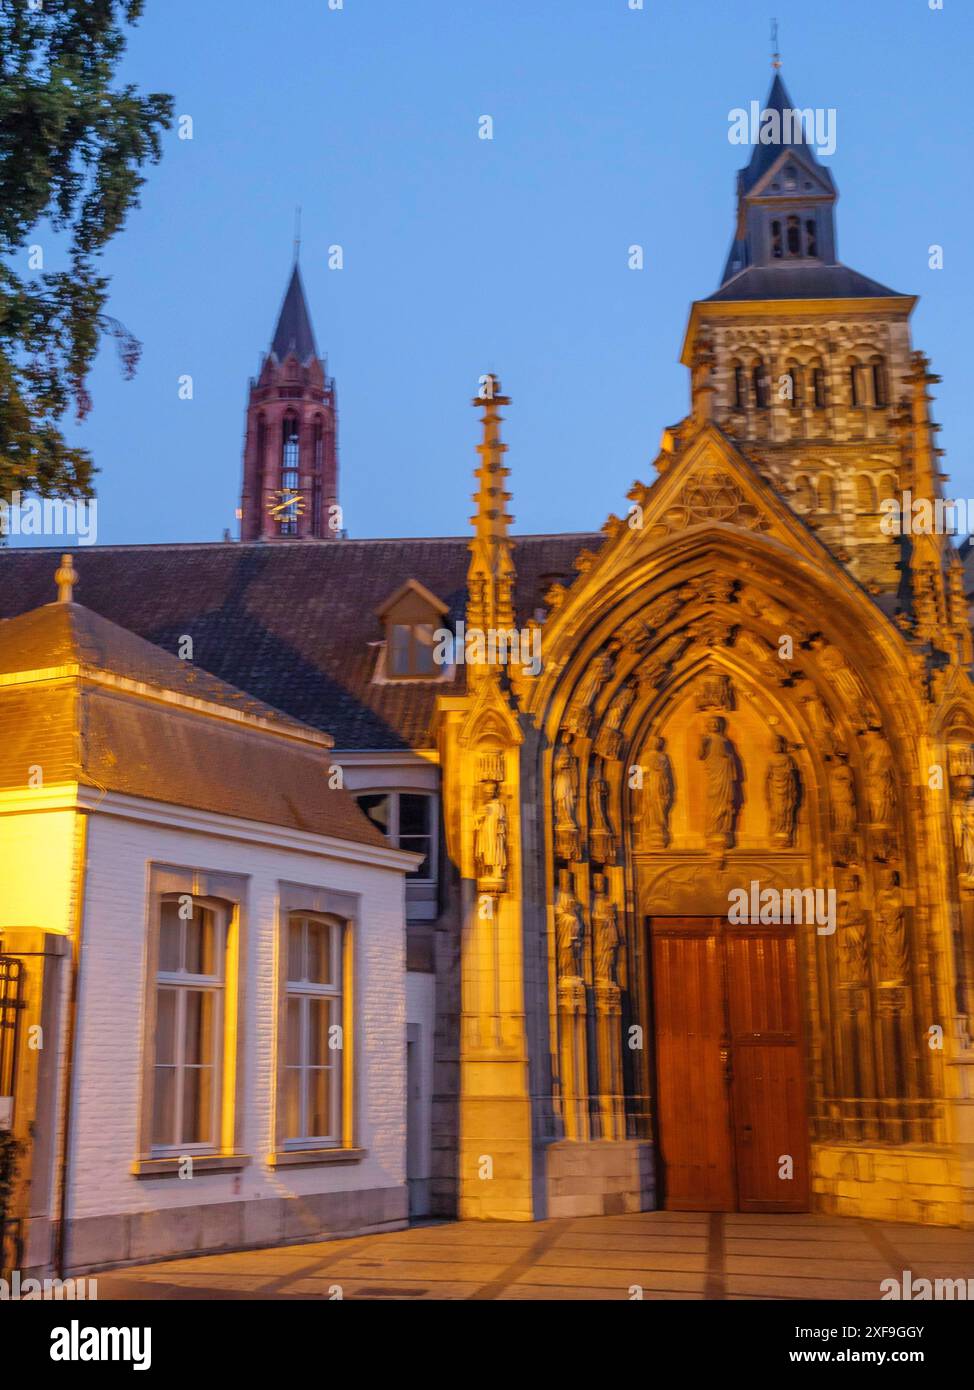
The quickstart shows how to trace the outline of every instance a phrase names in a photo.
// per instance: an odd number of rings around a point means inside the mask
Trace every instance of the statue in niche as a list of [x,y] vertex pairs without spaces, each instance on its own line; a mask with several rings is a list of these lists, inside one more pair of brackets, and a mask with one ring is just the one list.
[[782,735],[775,737],[774,750],[769,760],[765,780],[765,791],[771,838],[774,843],[784,847],[792,847],[795,840],[796,825],[801,793],[801,784],[798,766],[790,752],[787,739]]
[[706,778],[707,817],[706,822],[706,838],[725,847],[732,847],[737,815],[741,802],[741,764],[735,747],[726,733],[726,720],[718,715],[707,721],[707,730],[703,736],[698,756],[704,763]]
[[508,828],[507,809],[500,795],[500,784],[496,781],[488,781],[484,783],[485,797],[476,817],[474,837],[474,846],[479,888],[487,890],[505,887],[508,862]]
[[859,874],[853,870],[848,870],[840,878],[837,919],[840,971],[844,984],[861,985],[868,982],[868,957],[867,930],[864,910],[862,905]]
[[564,727],[569,731],[581,737],[587,736],[592,715],[593,707],[599,691],[612,674],[614,661],[608,652],[602,652],[596,656],[583,674],[575,693],[569,704]]
[[613,865],[616,861],[617,848],[615,834],[609,816],[608,806],[609,786],[603,774],[603,766],[597,762],[590,784],[589,792],[590,834],[590,844],[592,857],[599,862]]
[[880,826],[889,826],[895,821],[897,792],[895,775],[889,748],[884,739],[878,738],[873,740],[866,761],[868,797],[872,822]]
[[580,904],[575,896],[569,870],[563,868],[559,872],[559,886],[555,909],[556,945],[556,957],[559,982],[582,979],[582,951],[584,936],[584,926]]
[[714,674],[706,676],[701,682],[696,697],[696,707],[697,711],[719,710],[732,711],[735,707],[735,701],[733,687],[730,676],[726,674]]
[[595,959],[595,978],[597,984],[609,984],[619,987],[618,960],[622,944],[622,936],[619,926],[617,907],[608,895],[604,874],[596,874],[593,881],[594,889],[591,914]]
[[954,826],[956,844],[958,851],[960,873],[965,879],[974,880],[974,796],[970,796],[956,804]]
[[657,736],[653,741],[653,749],[648,757],[645,772],[643,794],[643,821],[645,837],[648,844],[657,847],[667,847],[670,841],[669,818],[675,798],[675,784],[671,761],[665,749],[665,739]]
[[556,852],[562,859],[577,860],[580,856],[579,833],[577,821],[578,779],[578,763],[566,745],[562,744],[555,755],[553,793],[555,808],[555,830]]
[[830,789],[832,824],[836,852],[842,860],[851,858],[855,852],[855,836],[858,822],[854,775],[844,750],[836,749],[836,759],[830,773]]
[[620,757],[623,739],[622,726],[635,697],[635,686],[627,680],[622,686],[612,701],[606,713],[595,743],[596,752],[607,759],[616,760]]
[[883,876],[883,885],[876,897],[876,914],[879,939],[879,977],[882,984],[899,985],[905,984],[908,971],[909,961],[905,922],[905,908],[899,873],[894,869],[887,869]]

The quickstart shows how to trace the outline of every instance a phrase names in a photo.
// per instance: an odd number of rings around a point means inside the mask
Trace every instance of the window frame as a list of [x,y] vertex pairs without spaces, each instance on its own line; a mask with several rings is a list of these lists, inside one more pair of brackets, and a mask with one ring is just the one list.
[[[154,863],[148,864],[144,934],[141,1081],[135,1155],[131,1170],[136,1177],[177,1176],[186,1158],[192,1158],[194,1171],[242,1169],[251,1159],[242,1149],[245,1094],[242,1021],[245,1017],[246,974],[242,964],[246,960],[248,876]],[[158,1145],[154,1142],[154,1119],[159,959],[163,902],[188,894],[196,903],[223,911],[223,985],[218,1033],[219,1061],[215,1082],[213,1143]]]
[[[265,1162],[271,1169],[333,1163],[354,1163],[364,1158],[367,1151],[358,1145],[359,1116],[358,1112],[357,1021],[361,1016],[357,977],[357,940],[361,916],[359,895],[310,885],[282,881],[278,882],[277,927],[275,938],[275,998],[273,1052],[274,1097],[273,1101],[271,1147]],[[287,1139],[287,1053],[288,947],[290,921],[295,917],[324,919],[341,930],[341,979],[340,986],[342,1038],[338,1137],[332,1140],[310,1137]]]
[[439,869],[438,854],[439,829],[438,812],[438,798],[436,793],[425,788],[403,787],[356,787],[351,793],[358,804],[359,797],[372,796],[388,796],[391,800],[389,828],[385,835],[391,847],[410,849],[401,845],[400,797],[412,795],[424,798],[429,806],[429,858],[430,870],[428,875],[406,873],[406,884],[437,885]]
[[[279,1034],[283,1056],[279,1062],[283,1083],[282,1126],[277,1139],[283,1152],[299,1152],[311,1149],[336,1149],[344,1147],[345,1130],[344,1115],[347,1082],[346,1075],[345,1043],[350,1031],[346,997],[347,955],[349,933],[347,920],[335,914],[292,908],[282,915],[282,942],[283,1006]],[[307,927],[310,921],[327,926],[334,984],[292,979],[290,961],[291,928],[297,922],[304,924],[302,950],[307,953]],[[329,1000],[329,1029],[334,1026],[336,1011],[342,1032],[340,1055],[329,1067],[313,1067],[309,1060],[310,1050],[309,1016],[311,1000]],[[337,1089],[331,1088],[329,1098],[329,1135],[310,1134],[307,1113],[307,1076],[311,1070],[330,1070],[337,1079]],[[296,1069],[301,1075],[301,1093],[299,1099],[302,1133],[297,1136],[288,1136],[288,1112],[289,1074]],[[293,999],[300,1003],[300,1060],[296,1067],[289,1060],[289,1006]]]

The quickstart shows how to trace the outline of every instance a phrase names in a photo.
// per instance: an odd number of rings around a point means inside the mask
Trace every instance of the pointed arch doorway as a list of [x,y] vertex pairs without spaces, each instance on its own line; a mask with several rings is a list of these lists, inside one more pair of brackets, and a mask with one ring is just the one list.
[[649,918],[650,963],[655,1032],[656,1114],[663,1206],[676,1210],[799,1212],[809,1209],[808,1134],[798,972],[798,944],[793,926],[732,925],[720,916]]

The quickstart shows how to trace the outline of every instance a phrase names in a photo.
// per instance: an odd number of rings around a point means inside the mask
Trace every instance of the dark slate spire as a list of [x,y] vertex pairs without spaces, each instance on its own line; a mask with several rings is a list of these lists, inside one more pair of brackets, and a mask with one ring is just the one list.
[[318,355],[298,264],[296,260],[279,316],[271,347],[271,351],[280,363],[293,351],[302,365],[306,365]]
[[[808,138],[814,136],[814,131],[806,129],[806,139],[783,139],[777,144],[758,144],[754,146],[750,162],[741,173],[741,192],[746,195],[759,181],[785,150],[800,151],[804,159],[819,170],[826,183],[832,184],[831,174],[818,163],[813,144],[808,143]],[[776,70],[768,97],[762,109],[762,118],[765,111],[775,112],[781,123],[780,129],[790,137],[797,132],[801,138],[801,130],[793,117],[784,118],[784,113],[796,111],[782,79],[780,72]]]

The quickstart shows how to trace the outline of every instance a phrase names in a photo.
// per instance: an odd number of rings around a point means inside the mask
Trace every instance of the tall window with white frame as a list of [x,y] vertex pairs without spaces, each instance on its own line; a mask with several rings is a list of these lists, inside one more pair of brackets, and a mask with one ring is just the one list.
[[339,919],[304,913],[291,913],[287,925],[287,968],[285,1010],[285,1068],[284,1141],[287,1148],[340,1146],[343,1140],[342,1105],[344,1041],[343,985],[346,924]]
[[187,895],[164,897],[161,906],[155,1005],[155,1041],[152,1119],[152,1151],[159,1156],[215,1150],[219,1145],[227,948],[229,915],[225,904],[190,900]]

